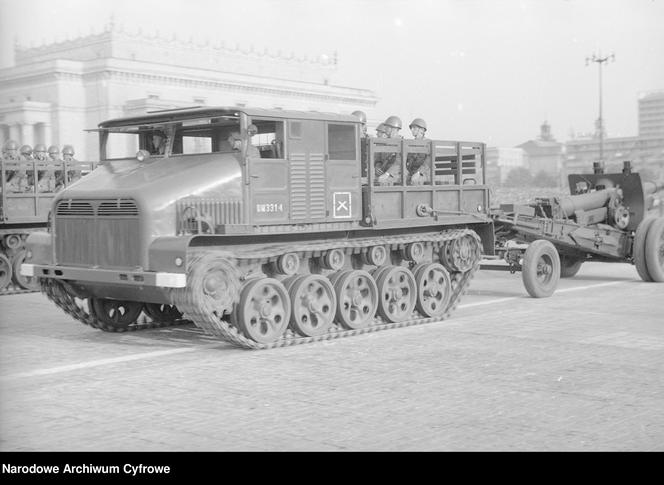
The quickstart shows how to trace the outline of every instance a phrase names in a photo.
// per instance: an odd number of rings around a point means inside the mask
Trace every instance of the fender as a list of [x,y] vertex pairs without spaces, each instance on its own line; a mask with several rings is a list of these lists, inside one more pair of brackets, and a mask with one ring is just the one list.
[[191,242],[197,235],[191,235],[189,236],[173,236],[159,237],[152,241],[148,248],[148,257],[149,271],[175,273],[185,273],[187,266],[187,250]]

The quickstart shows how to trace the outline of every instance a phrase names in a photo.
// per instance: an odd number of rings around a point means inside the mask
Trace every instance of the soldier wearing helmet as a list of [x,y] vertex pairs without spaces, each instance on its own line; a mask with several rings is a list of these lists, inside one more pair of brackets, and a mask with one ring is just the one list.
[[[19,160],[18,145],[16,141],[12,140],[8,140],[2,147],[2,157],[3,161],[8,162],[13,162]],[[14,191],[13,183],[12,185],[11,181],[15,176],[15,170],[9,170],[5,169],[5,180],[8,190]]]
[[59,160],[59,153],[60,151],[57,145],[50,145],[48,149],[48,154],[49,158],[53,161],[55,161]]
[[[430,172],[429,155],[422,153],[412,153],[407,156],[406,167],[408,172],[407,177],[407,184],[412,185],[422,185],[427,183],[430,178]],[[425,135],[427,128],[426,122],[421,118],[416,118],[408,125],[415,140],[425,140]]]
[[10,160],[21,162],[16,165],[16,170],[12,171],[10,175],[8,171],[7,183],[10,191],[16,193],[21,193],[31,191],[31,178],[28,174],[29,165],[24,162],[32,162],[32,148],[28,145],[23,145],[17,150],[17,144],[11,140],[8,144],[7,151]]
[[46,165],[44,162],[48,162],[50,160],[47,152],[46,146],[42,144],[37,144],[34,148],[33,153],[34,161],[41,162],[38,168],[47,168],[42,170],[38,170],[38,181],[37,183],[39,192],[52,192],[55,187],[55,176],[53,168],[51,164]]
[[62,151],[62,159],[65,164],[67,176],[67,183],[70,184],[76,181],[81,178],[82,174],[80,169],[74,156],[75,153],[73,145],[64,145]]
[[[379,160],[377,157],[375,168],[378,185],[388,185],[401,184],[401,158],[399,154],[395,153],[383,153]],[[399,131],[402,127],[402,123],[400,118],[396,116],[389,116],[383,124],[387,138],[400,138]]]
[[380,123],[376,128],[376,134],[377,138],[387,138],[388,136],[384,123]]
[[6,160],[15,161],[19,160],[18,147],[18,143],[13,140],[8,140],[4,145],[2,150],[3,158]]
[[384,124],[389,138],[396,138],[400,137],[399,132],[402,127],[402,123],[400,118],[396,116],[390,116],[385,120]]
[[368,137],[367,130],[367,125],[366,127],[367,119],[366,114],[362,111],[357,110],[352,113],[352,117],[353,116],[357,117],[360,120],[361,124],[361,136],[364,137]]

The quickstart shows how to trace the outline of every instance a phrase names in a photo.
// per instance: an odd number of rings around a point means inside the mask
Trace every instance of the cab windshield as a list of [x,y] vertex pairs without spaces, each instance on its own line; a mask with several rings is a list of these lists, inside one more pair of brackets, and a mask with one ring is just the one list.
[[139,150],[144,150],[150,153],[151,157],[166,157],[182,155],[233,152],[231,143],[233,136],[240,136],[240,123],[238,117],[230,116],[187,120],[172,123],[119,127],[115,127],[111,130],[104,130],[100,132],[102,152],[101,160],[113,160],[134,158]]

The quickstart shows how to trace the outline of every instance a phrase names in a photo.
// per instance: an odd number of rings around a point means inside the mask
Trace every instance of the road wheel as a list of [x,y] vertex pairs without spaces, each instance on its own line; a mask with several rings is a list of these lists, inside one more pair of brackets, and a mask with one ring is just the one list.
[[20,271],[22,265],[26,258],[27,250],[24,249],[19,252],[12,258],[13,262],[13,279],[16,284],[21,287],[28,290],[37,291],[41,290],[38,278],[27,276],[23,276]]
[[417,299],[417,286],[412,273],[407,268],[399,266],[392,266],[381,272],[376,281],[380,297],[378,307],[379,314],[386,320],[390,322],[400,322],[409,318],[413,312]]
[[648,230],[645,243],[645,257],[647,269],[652,281],[657,282],[664,282],[664,218],[660,217],[654,221]]
[[584,261],[582,259],[576,258],[570,256],[562,255],[560,258],[560,264],[561,268],[560,273],[561,278],[570,278],[575,276],[578,272]]
[[346,328],[351,330],[358,329],[368,326],[372,321],[375,315],[378,303],[378,291],[374,279],[368,272],[361,270],[350,270],[341,273],[331,278],[337,298],[337,303],[336,320]]
[[423,316],[430,317],[437,317],[442,316],[449,305],[450,298],[452,293],[451,286],[451,280],[449,274],[441,264],[437,263],[423,263],[414,268],[414,273],[417,286],[417,309]]
[[164,304],[146,303],[144,309],[145,312],[153,321],[163,323],[172,323],[182,318],[182,313],[173,305]]
[[549,297],[553,294],[557,286],[560,276],[560,261],[558,253],[555,247],[548,241],[542,240],[537,240],[529,246],[524,255],[522,267],[522,280],[527,291],[532,297],[537,298]]
[[299,334],[306,337],[312,337],[321,335],[327,332],[334,320],[336,309],[336,297],[332,283],[322,275],[304,275],[297,277],[287,285],[291,299],[292,309],[290,323],[291,327]]
[[639,275],[643,281],[652,282],[653,280],[648,270],[646,259],[646,238],[651,225],[655,222],[656,218],[650,217],[641,221],[636,230],[636,233],[633,244],[633,249],[632,253],[635,266]]
[[91,301],[94,314],[101,322],[112,327],[116,330],[121,331],[126,330],[128,326],[136,322],[143,308],[143,304],[138,302],[114,300],[99,298],[92,298]]
[[13,269],[11,264],[8,258],[4,255],[0,253],[0,289],[5,288],[11,282],[13,273]]
[[246,337],[263,344],[272,343],[282,336],[286,329],[290,320],[291,308],[290,298],[286,289],[279,280],[271,278],[260,278],[248,281],[242,290],[238,312],[239,323]]

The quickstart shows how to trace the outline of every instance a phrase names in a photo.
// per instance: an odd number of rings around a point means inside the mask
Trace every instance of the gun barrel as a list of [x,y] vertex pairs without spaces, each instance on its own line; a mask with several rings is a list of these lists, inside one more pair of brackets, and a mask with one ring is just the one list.
[[614,187],[585,194],[568,196],[558,199],[558,203],[560,207],[561,211],[564,216],[570,216],[579,210],[590,210],[603,207],[609,200],[616,190]]

